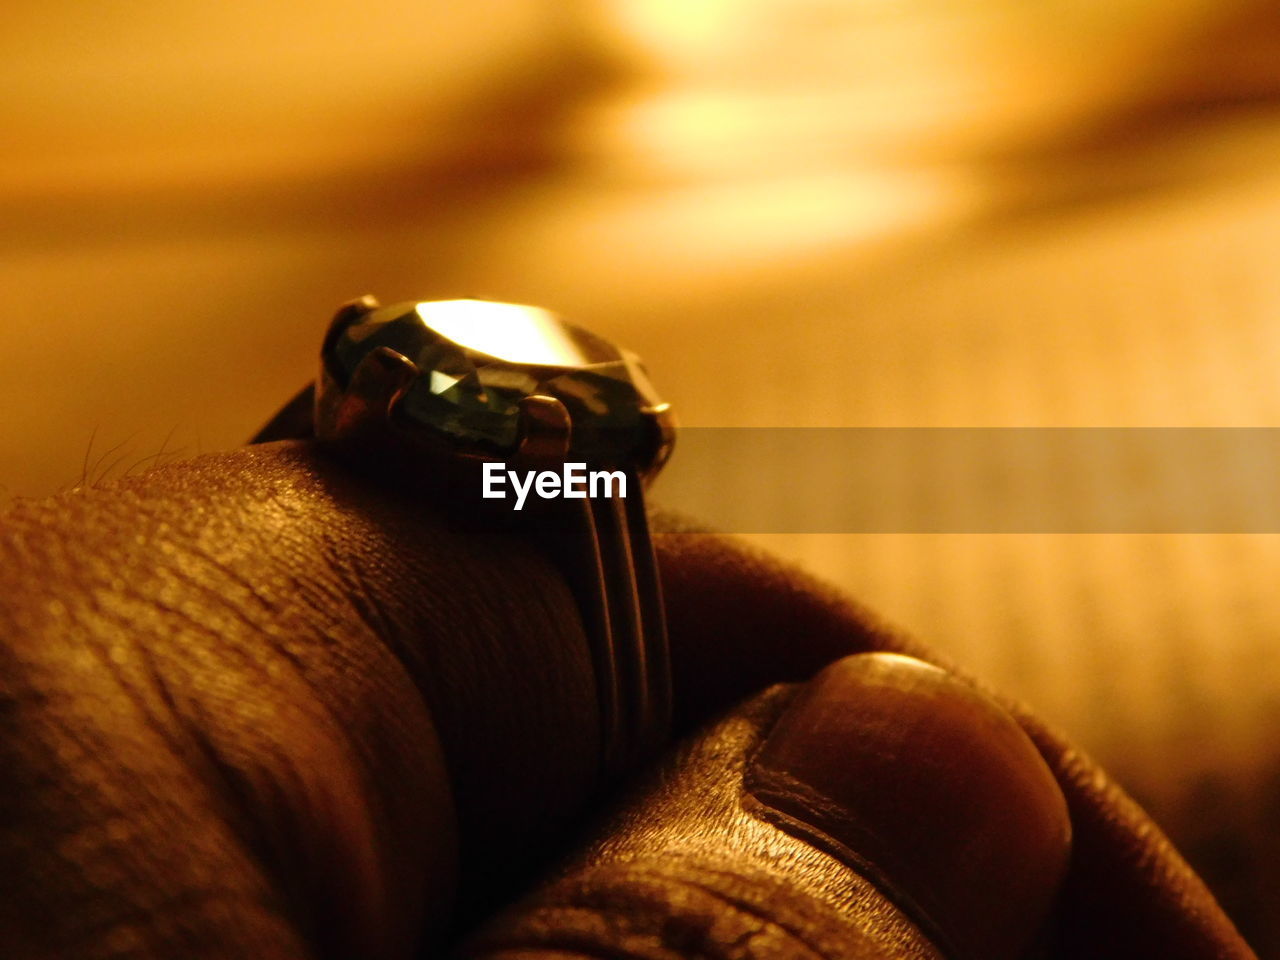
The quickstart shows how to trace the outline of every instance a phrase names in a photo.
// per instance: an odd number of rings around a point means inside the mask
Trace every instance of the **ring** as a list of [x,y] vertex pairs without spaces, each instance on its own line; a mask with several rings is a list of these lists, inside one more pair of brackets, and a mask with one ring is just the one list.
[[594,665],[602,733],[602,769],[608,778],[619,777],[653,754],[668,735],[671,719],[671,677],[664,611],[642,492],[671,454],[676,429],[670,406],[658,399],[637,356],[537,307],[477,300],[422,301],[383,306],[365,296],[342,306],[333,318],[323,339],[319,376],[284,407],[250,442],[309,437],[397,468],[423,496],[483,521],[497,521],[529,537],[559,566],[577,602]]

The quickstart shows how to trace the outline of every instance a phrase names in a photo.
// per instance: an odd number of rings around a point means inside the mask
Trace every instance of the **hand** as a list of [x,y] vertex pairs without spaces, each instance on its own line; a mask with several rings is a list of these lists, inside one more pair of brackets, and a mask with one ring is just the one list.
[[[600,809],[592,668],[570,595],[548,562],[519,540],[451,528],[449,518],[328,462],[304,444],[278,444],[173,465],[118,484],[17,506],[1,530],[0,765],[9,781],[0,794],[0,953],[10,958],[404,957],[449,943],[458,923],[488,914]],[[595,831],[560,874],[476,933],[463,950],[484,956],[1016,957],[1036,939],[1050,957],[1250,957],[1202,886],[1144,816],[1086,760],[1015,708],[1010,714],[963,679],[910,658],[848,655],[880,650],[928,656],[835,595],[723,538],[676,532],[657,539],[671,632],[679,728],[699,733]]]

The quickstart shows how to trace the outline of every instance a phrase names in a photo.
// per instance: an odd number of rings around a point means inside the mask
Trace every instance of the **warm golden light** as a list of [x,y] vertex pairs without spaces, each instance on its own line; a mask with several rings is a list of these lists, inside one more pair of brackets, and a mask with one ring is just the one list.
[[584,360],[581,350],[565,333],[548,311],[535,307],[506,303],[464,299],[418,303],[416,310],[423,321],[444,336],[487,354],[511,362],[554,365],[575,364]]
[[[0,32],[0,155],[0,283],[20,303],[0,332],[6,364],[0,401],[0,507],[73,486],[91,488],[168,461],[238,446],[316,372],[316,343],[335,305],[365,290],[417,313],[438,332],[507,361],[562,367],[611,359],[525,302],[549,305],[638,350],[687,428],[1280,427],[1280,4],[1261,0],[663,0],[314,3],[14,0]],[[796,560],[1067,730],[1155,811],[1173,839],[1195,853],[1261,955],[1280,957],[1280,753],[1279,534],[809,534],[777,520],[864,502],[918,522],[926,508],[953,519],[968,495],[1014,503],[1005,476],[951,445],[937,466],[867,456],[796,481],[794,459],[761,456],[713,490],[726,509],[757,501],[774,523],[756,541]],[[1275,468],[1225,449],[1177,474],[1176,494],[1201,507],[1191,476],[1222,483],[1224,505],[1271,531]],[[1038,459],[1072,517],[1150,475],[1143,457],[1099,454]],[[465,365],[427,370],[432,394],[473,391]],[[686,444],[655,492],[666,504],[695,443]],[[416,300],[463,292],[514,302]],[[872,472],[865,501],[850,490],[853,471]],[[285,500],[281,524],[300,514]]]

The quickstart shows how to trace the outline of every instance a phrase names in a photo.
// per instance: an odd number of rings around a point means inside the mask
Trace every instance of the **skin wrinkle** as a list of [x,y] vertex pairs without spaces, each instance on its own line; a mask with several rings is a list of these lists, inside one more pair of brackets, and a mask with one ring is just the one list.
[[[307,792],[305,788],[306,780],[292,760],[290,752],[276,749],[273,761],[274,768],[296,783],[295,794],[305,796]],[[302,652],[294,652],[287,639],[277,645],[277,649],[296,670],[299,677],[315,692],[319,689],[315,681],[309,675],[306,655]],[[344,722],[335,712],[335,707],[322,697],[312,697],[307,701],[315,704],[326,716],[327,722],[340,729],[344,726]],[[362,711],[358,710],[344,711],[356,717],[361,716]],[[333,646],[334,651],[342,650],[342,644]],[[316,640],[326,640],[322,635],[318,634]],[[343,591],[339,588],[334,595],[341,595]],[[334,579],[340,583],[340,578],[335,575]],[[355,845],[358,850],[365,845]]]
[[[256,631],[276,634],[275,650],[295,668],[300,678],[309,682],[312,687],[317,686],[307,678],[311,668],[305,657],[292,649],[289,640],[297,640],[275,629],[268,615],[275,613],[281,605],[277,598],[270,596],[266,591],[252,587],[250,580],[235,575],[233,568],[225,560],[216,563],[218,575],[225,574],[246,589],[247,595],[257,603],[263,616],[261,622],[243,613],[244,624]],[[344,578],[335,570],[332,576],[310,576],[305,578],[289,575],[284,578],[290,591],[309,600],[308,594],[331,600],[348,601],[359,578]],[[311,625],[307,646],[317,643],[332,644],[327,630],[331,622],[318,615],[325,605],[305,602],[299,607],[304,614],[315,610],[315,624]],[[333,718],[333,708],[319,699],[315,703]],[[366,624],[371,635],[379,635],[376,628],[386,625],[375,622]],[[233,614],[243,614],[229,599],[228,606]],[[218,599],[226,599],[216,589],[212,595]],[[335,651],[340,651],[343,645],[333,645]],[[198,578],[193,578],[195,585],[200,586]],[[252,657],[245,662],[253,663]]]
[[[800,806],[820,812],[820,817],[831,823],[849,819],[838,805],[810,787],[779,771],[763,769],[748,763],[750,789],[744,786],[741,801],[745,809],[761,820],[778,825],[853,867],[875,884],[883,894],[937,942],[946,943],[939,927],[926,910],[892,880],[892,872],[887,872],[849,847],[832,839],[825,831],[814,828],[781,811],[778,807],[782,802],[791,807],[798,800]],[[869,837],[880,839],[872,827],[860,823],[859,829]]]
[[[193,752],[206,762],[203,781],[211,783],[224,799],[222,806],[231,815],[229,819],[244,845],[273,876],[291,905],[289,913],[304,932],[310,930],[308,939],[317,939],[306,893],[286,881],[305,874],[279,867],[281,845],[272,839],[273,829],[263,818],[253,816],[254,805],[245,798],[263,790],[262,785],[252,786],[252,776],[222,755],[203,732],[217,728],[213,717],[196,702],[187,705],[187,711],[180,708],[144,645],[130,642],[129,647],[144,665],[158,695],[169,708],[167,714],[184,734],[185,746],[169,731],[173,724],[161,721],[161,713],[151,707],[141,689],[127,674],[117,656],[108,654],[90,637],[87,646],[99,656],[104,666],[149,725],[161,733],[176,758],[189,767],[193,761]],[[276,754],[272,764],[276,776],[301,781],[288,754]],[[187,712],[198,715],[201,722],[193,722]],[[183,614],[189,626],[196,624]]]
[[[181,620],[181,632],[192,631],[203,634],[211,647],[221,647],[228,653],[240,653],[235,647],[220,643],[226,631],[206,623],[195,614],[206,609],[187,610],[159,601],[152,601],[143,591],[131,590],[124,596],[113,597],[118,607],[120,600],[131,601],[138,608],[154,607],[160,612]],[[246,614],[241,614],[223,593],[206,587],[194,573],[169,571],[186,585],[196,588],[236,618],[252,633],[271,633],[269,626],[259,627],[258,621]],[[156,665],[155,657],[145,644],[129,642],[128,647],[144,664],[157,691],[170,707],[176,709],[176,702]],[[106,668],[114,672],[119,682],[133,693],[137,693],[111,654],[103,648],[93,635],[87,635],[85,644],[101,657]],[[293,666],[299,679],[307,682],[308,667],[305,660],[292,652],[283,644],[277,644],[274,650]],[[131,625],[131,619],[122,611],[109,611],[104,603],[96,602],[93,611],[122,629]],[[261,671],[262,665],[257,657],[245,655],[237,657],[240,666]],[[312,703],[334,721],[332,709],[320,699],[312,698],[305,702]],[[144,705],[144,711],[154,720],[159,716]],[[128,630],[120,629],[119,637],[129,638]],[[90,595],[95,601],[100,599],[96,590]],[[173,713],[177,720],[183,720],[179,713]],[[223,567],[217,564],[218,573]],[[263,673],[263,680],[270,679]]]
[[[94,726],[64,714],[63,721],[51,727],[47,713],[26,718],[39,723],[24,722],[22,740],[4,739],[11,751],[17,750],[19,755],[32,756],[32,749],[41,744],[67,741],[72,738],[82,744],[75,769],[80,773],[74,780],[67,778],[34,779],[28,786],[38,792],[26,799],[44,812],[66,808],[69,802],[84,815],[83,825],[75,834],[67,835],[67,840],[103,836],[101,825],[111,821],[100,812],[115,807],[111,792],[101,792],[111,788],[115,764],[122,762],[127,770],[132,758],[141,758],[141,754],[126,749],[127,741],[115,740],[112,754],[103,754],[92,737]],[[110,914],[94,923],[91,914],[76,912],[62,919],[49,930],[67,948],[56,951],[56,955],[99,956],[98,950],[83,949],[91,942],[96,943],[98,934],[107,929],[117,931],[129,925],[133,916],[150,916],[156,908],[157,897],[165,897],[163,889],[156,889],[136,874],[139,881],[130,889],[148,899],[132,905],[117,902]],[[43,862],[47,853],[34,837],[9,833],[0,838],[0,843],[11,845],[15,841],[34,845],[29,852]],[[241,884],[253,877],[253,871],[242,868],[226,875]],[[201,882],[194,882],[188,887],[194,897],[209,889]],[[68,862],[79,876],[84,868],[77,854]],[[131,862],[136,854],[145,852],[145,848],[138,848],[120,861],[122,865]],[[127,816],[136,817],[149,806],[145,802],[130,811]],[[111,758],[113,770],[101,769],[101,762]],[[149,783],[148,778],[144,774],[134,780],[135,785]],[[74,849],[57,844],[52,849],[69,853]],[[245,911],[246,923],[253,917],[254,911]],[[171,826],[181,823],[181,817],[173,817]],[[204,805],[198,802],[191,806],[203,810]],[[148,766],[155,767],[155,758],[148,760]],[[15,816],[22,807],[8,811]],[[206,822],[212,825],[218,821],[211,817]],[[78,923],[66,923],[68,918],[75,918]],[[5,823],[18,822],[6,816]],[[146,796],[163,796],[149,791]],[[8,769],[22,769],[8,763]],[[84,703],[77,698],[69,704]],[[88,785],[94,793],[83,792]],[[185,795],[180,789],[173,796]],[[228,854],[233,847],[222,847]],[[102,842],[94,840],[95,848]]]
[[[773,917],[758,904],[719,889],[713,885],[686,877],[682,881],[732,910],[736,910],[761,925],[759,929],[748,929],[738,938],[724,947],[723,954],[727,957],[739,956],[738,948],[754,943],[761,944],[771,934],[777,931],[782,933],[789,948],[793,945],[804,949],[816,956],[822,956],[820,944],[814,942],[803,924],[788,922],[786,917]],[[747,951],[742,956],[756,956],[755,952]]]
[[[823,952],[821,940],[813,943],[811,919],[781,918],[769,915],[774,902],[765,907],[689,877],[674,876],[665,872],[619,869],[612,875],[583,877],[574,888],[558,892],[523,916],[519,929],[486,943],[484,956],[516,949],[553,950],[571,955],[686,958],[697,957],[718,960],[776,957],[835,960],[835,955]],[[585,911],[571,923],[564,922],[566,911]],[[742,928],[730,940],[726,929]]]
[[645,960],[633,954],[625,955],[615,952],[592,952],[584,948],[571,951],[552,948],[518,948],[510,951],[502,950],[488,955],[488,960]]
[[335,571],[335,579],[339,585],[335,590],[345,596],[352,609],[371,634],[382,636],[394,635],[394,632],[366,584],[368,578],[357,569],[349,572],[342,570]]
[[[135,683],[119,661],[92,637],[86,637],[84,646],[97,657],[102,667],[150,728],[157,732],[175,760],[189,765],[192,760],[192,751],[183,747],[194,745],[201,756],[211,760],[211,752],[200,742],[203,738],[192,735],[193,725],[183,720],[171,693],[155,668],[154,660],[144,652],[144,647],[135,643],[130,644],[132,652],[137,655],[151,683],[151,688],[159,697],[165,710],[153,709],[142,689]],[[166,720],[176,721],[180,734],[174,731],[174,724]],[[212,763],[207,769],[217,771],[217,765]]]
[[[243,842],[273,879],[305,939],[315,944],[326,940],[322,923],[317,923],[316,891],[307,889],[305,865],[291,855],[289,836],[280,830],[279,818],[263,815],[262,810],[288,809],[291,797],[304,796],[306,780],[295,761],[292,751],[273,750],[270,754],[271,778],[255,777],[251,768],[224,755],[200,731],[214,728],[212,715],[197,701],[189,705],[186,711],[200,720],[183,719],[184,725],[191,728],[194,740],[206,758],[225,795],[241,814],[239,833]],[[292,789],[279,790],[274,785],[288,783]]]

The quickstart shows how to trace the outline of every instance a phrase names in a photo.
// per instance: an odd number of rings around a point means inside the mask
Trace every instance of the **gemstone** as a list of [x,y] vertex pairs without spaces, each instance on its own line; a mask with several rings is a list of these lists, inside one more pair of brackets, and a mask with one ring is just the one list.
[[572,424],[568,459],[615,467],[631,465],[653,446],[652,427],[643,410],[660,404],[637,357],[541,308],[472,299],[402,303],[373,309],[346,328],[333,343],[324,362],[340,388],[345,389],[361,360],[376,348],[388,347],[413,361],[421,372],[402,398],[399,411],[411,421],[444,434],[475,451],[498,456],[512,456],[520,441],[521,399],[535,395],[553,396],[565,406]]

